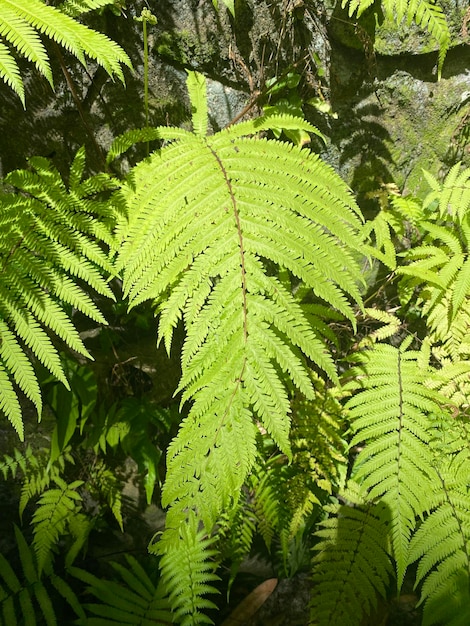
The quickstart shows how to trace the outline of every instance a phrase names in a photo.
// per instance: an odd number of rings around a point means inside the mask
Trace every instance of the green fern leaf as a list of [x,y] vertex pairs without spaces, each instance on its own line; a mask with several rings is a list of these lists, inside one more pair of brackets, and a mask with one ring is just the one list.
[[15,48],[17,52],[36,65],[37,70],[46,78],[51,86],[53,85],[52,73],[47,53],[36,31],[26,22],[19,16],[17,10],[13,7],[0,3],[0,34]]
[[[0,0],[0,33],[10,41],[18,53],[23,55],[35,64],[37,69],[52,83],[52,76],[47,53],[36,31],[44,34],[63,46],[84,64],[86,55],[96,60],[111,76],[115,75],[124,82],[122,64],[131,67],[129,58],[122,48],[102,34],[92,30],[53,7],[45,4],[40,0]],[[2,61],[3,66],[0,70],[0,76],[10,84],[22,99],[24,104],[24,94],[22,82],[17,69],[6,56],[6,49],[2,48]]]
[[[314,395],[303,357],[307,357],[333,380],[337,380],[334,364],[321,333],[311,326],[291,291],[266,267],[267,263],[289,271],[322,301],[355,324],[355,312],[350,300],[360,305],[361,272],[353,253],[362,246],[360,213],[347,188],[316,155],[284,143],[260,139],[257,133],[273,124],[315,130],[308,123],[283,115],[235,126],[207,138],[200,135],[205,129],[204,81],[191,77],[188,84],[195,107],[196,133],[186,132],[136,166],[120,192],[128,211],[116,230],[121,238],[116,268],[123,276],[123,287],[132,307],[150,298],[160,308],[159,337],[170,348],[174,328],[182,318],[187,331],[182,353],[181,401],[192,401],[190,412],[168,450],[167,473],[161,502],[170,508],[160,550],[166,555],[165,545],[184,541],[179,535],[182,522],[193,511],[209,535],[221,512],[233,505],[255,460],[257,428],[253,420],[259,420],[281,450],[289,456],[289,401],[284,379],[286,373],[308,398]],[[188,612],[202,619],[195,604]],[[175,598],[182,615],[183,601]],[[187,540],[197,542],[197,533]]]
[[208,129],[208,108],[206,94],[206,83],[205,78],[203,75],[196,72],[190,72],[188,75],[187,83],[188,91],[194,96],[191,100],[192,119],[193,131],[199,137],[203,138],[207,135]]
[[349,373],[358,380],[352,385],[363,389],[347,402],[353,435],[350,445],[364,445],[355,462],[354,478],[367,490],[371,499],[379,500],[389,507],[391,516],[391,537],[394,557],[396,561],[398,585],[401,586],[408,562],[408,548],[416,517],[427,508],[431,487],[436,478],[434,467],[434,458],[429,446],[431,439],[429,415],[441,413],[445,400],[424,384],[430,376],[430,370],[419,363],[419,353],[377,344],[373,349],[357,356],[362,366]]
[[172,624],[172,616],[168,608],[168,601],[164,598],[161,586],[156,586],[142,567],[135,558],[126,554],[127,568],[115,562],[111,564],[122,580],[120,582],[100,579],[88,572],[74,567],[69,568],[70,573],[87,584],[87,590],[98,599],[100,603],[86,605],[87,610],[92,613],[94,617],[88,617],[86,623],[90,626],[129,626],[137,624],[144,626]]
[[12,396],[13,388],[9,376],[35,405],[40,416],[42,406],[39,388],[34,372],[33,359],[37,359],[59,380],[69,387],[58,354],[51,337],[53,333],[70,348],[85,356],[89,356],[65,306],[70,305],[100,323],[106,323],[91,297],[77,279],[104,296],[115,298],[103,274],[112,272],[112,267],[101,242],[111,245],[113,240],[111,232],[114,220],[114,205],[93,197],[95,193],[106,193],[115,188],[115,180],[102,175],[83,181],[84,154],[81,149],[74,160],[68,190],[59,174],[46,159],[38,158],[30,159],[35,170],[20,170],[9,173],[7,180],[21,193],[5,193],[0,196],[1,213],[0,222],[0,262],[2,266],[0,281],[0,372],[0,407],[22,435],[17,403]]
[[427,181],[433,190],[428,194],[423,203],[423,207],[429,207],[433,202],[438,201],[440,217],[446,219],[448,216],[455,217],[461,222],[467,214],[470,206],[470,168],[462,169],[461,164],[457,163],[450,170],[442,184],[441,184],[431,175],[425,171]]
[[16,394],[11,381],[5,368],[0,361],[0,409],[6,416],[16,431],[21,441],[24,441],[24,428],[21,408]]
[[[467,443],[468,434],[456,433],[456,423],[449,420],[442,422],[443,427],[437,442],[436,468],[438,479],[432,487],[433,510],[420,526],[410,542],[409,557],[410,563],[419,560],[415,584],[422,583],[420,603],[424,603],[423,626],[439,624],[465,625],[470,617],[470,558],[469,554],[470,542],[470,520],[468,505],[469,459]],[[452,435],[456,435],[456,442],[460,451],[452,451]]]
[[33,516],[34,536],[33,546],[37,559],[39,575],[41,573],[51,555],[52,548],[57,545],[59,537],[64,534],[69,518],[77,513],[80,507],[81,498],[76,489],[82,485],[84,481],[75,481],[69,485],[57,476],[54,480],[58,488],[45,491],[39,500],[38,507]]
[[14,457],[7,455],[4,456],[2,461],[0,461],[0,470],[3,474],[4,479],[6,480],[11,473],[12,478],[16,477],[18,470],[21,470],[21,472],[26,473],[26,469],[28,461],[33,455],[32,448],[28,445],[24,453],[21,452],[15,448],[14,451]]
[[374,505],[354,498],[355,506],[335,505],[327,509],[334,515],[320,523],[320,529],[315,533],[321,540],[314,548],[316,554],[313,559],[313,595],[311,603],[310,623],[316,626],[329,626],[333,624],[340,624],[346,626],[360,626],[364,615],[370,615],[377,606],[378,596],[385,596],[389,578],[392,570],[390,559],[387,553],[387,536],[385,531],[389,513],[386,505],[382,504]]
[[94,10],[101,9],[105,7],[115,5],[115,0],[66,0],[57,7],[61,12],[73,17],[77,17]]
[[179,528],[166,529],[166,542],[161,541],[148,547],[150,551],[161,556],[160,565],[163,585],[169,592],[169,598],[175,618],[179,620],[181,626],[192,626],[196,624],[210,624],[214,623],[201,611],[216,608],[215,604],[203,596],[218,593],[211,583],[220,579],[214,572],[216,564],[212,559],[218,552],[212,548],[216,538],[208,538],[204,530],[198,530],[198,520],[194,514],[189,514],[186,524],[181,524]]
[[25,101],[24,86],[19,68],[8,47],[2,43],[0,43],[0,78],[8,85],[12,88],[19,97],[24,107],[25,107]]

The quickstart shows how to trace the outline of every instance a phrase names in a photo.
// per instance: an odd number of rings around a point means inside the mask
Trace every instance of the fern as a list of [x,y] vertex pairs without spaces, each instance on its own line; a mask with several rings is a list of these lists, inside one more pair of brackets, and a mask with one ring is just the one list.
[[115,0],[66,0],[56,8],[61,11],[72,17],[77,17],[91,11],[104,8],[104,7],[113,6],[117,3]]
[[21,567],[21,573],[16,573],[6,558],[0,553],[0,626],[16,626],[22,624],[33,626],[44,623],[48,626],[58,626],[55,607],[57,600],[55,595],[63,598],[81,620],[85,620],[85,613],[77,597],[67,582],[61,577],[55,574],[50,563],[46,569],[46,580],[42,577],[37,564],[34,553],[27,543],[21,531],[15,526],[15,534]]
[[1,215],[0,222],[0,407],[23,439],[23,427],[20,405],[14,384],[32,401],[40,415],[43,404],[30,353],[68,388],[68,384],[57,351],[49,335],[53,333],[79,354],[90,357],[70,319],[68,309],[72,307],[100,323],[106,323],[90,296],[81,285],[87,285],[102,295],[115,298],[101,273],[112,271],[109,260],[100,242],[110,245],[112,241],[110,229],[114,215],[113,205],[96,195],[111,189],[115,184],[108,176],[101,175],[82,181],[84,152],[80,149],[71,168],[70,185],[68,189],[59,174],[46,159],[37,157],[30,160],[31,170],[17,170],[10,173],[4,180],[17,191],[0,194]]
[[[63,46],[85,65],[85,54],[104,67],[111,76],[116,75],[123,82],[122,64],[132,67],[129,58],[122,48],[105,36],[79,23],[61,11],[44,3],[40,0],[0,0],[0,33],[16,52],[35,64],[37,70],[53,85],[52,73],[47,52],[38,33],[44,34]],[[25,106],[23,82],[16,62],[8,47],[2,44],[0,50],[0,77],[12,87]],[[102,2],[94,2],[90,7],[102,6]]]
[[[442,68],[451,40],[448,24],[444,13],[440,6],[435,4],[434,0],[383,0],[382,4],[387,18],[395,21],[399,25],[405,18],[409,26],[413,22],[428,32],[437,42],[439,46],[438,69],[438,77],[440,78]],[[366,10],[374,4],[374,0],[342,0],[342,7],[349,5],[349,15],[351,16],[355,13],[359,16]]]
[[[183,317],[187,334],[182,353],[182,401],[194,401],[168,451],[167,474],[162,497],[164,506],[170,505],[165,533],[156,548],[162,555],[162,570],[181,548],[177,548],[183,522],[193,510],[209,534],[220,513],[236,500],[256,456],[256,427],[252,418],[259,419],[282,451],[289,455],[289,402],[283,378],[286,374],[307,398],[315,397],[301,352],[336,381],[335,365],[322,339],[322,331],[311,327],[291,293],[272,272],[267,273],[265,260],[285,268],[312,289],[315,295],[355,324],[355,313],[348,296],[360,304],[361,273],[351,251],[361,249],[361,223],[356,206],[347,188],[317,156],[277,141],[260,139],[257,134],[274,126],[302,128],[314,132],[314,128],[298,119],[276,116],[234,126],[211,137],[207,137],[207,112],[203,79],[189,75],[195,133],[177,131],[178,138],[135,167],[121,193],[127,206],[128,219],[120,223],[117,233],[120,243],[116,269],[123,274],[124,291],[132,306],[149,299],[157,303],[160,312],[159,337],[170,348],[174,328]],[[161,139],[175,138],[175,130],[156,129]]]
[[19,469],[23,474],[27,471],[26,469],[30,459],[33,455],[32,448],[28,445],[24,453],[22,453],[15,448],[13,453],[14,457],[6,454],[0,462],[0,471],[2,472],[4,480],[7,480],[10,474],[12,478],[15,478]]
[[428,416],[441,413],[446,400],[424,384],[431,375],[431,371],[417,351],[405,351],[405,344],[400,348],[378,344],[371,350],[358,355],[360,366],[349,374],[355,378],[352,387],[362,389],[347,402],[353,436],[349,446],[360,444],[364,446],[355,461],[354,477],[368,492],[369,499],[382,501],[390,510],[390,530],[393,553],[396,563],[398,587],[401,587],[408,562],[408,551],[410,539],[415,526],[415,518],[430,506],[429,495],[436,478],[433,455],[429,445],[431,438],[431,421]]
[[468,353],[469,304],[470,292],[470,262],[468,255],[470,240],[470,224],[468,209],[470,203],[469,182],[470,170],[460,171],[460,166],[454,166],[441,186],[429,173],[424,173],[432,189],[422,204],[428,219],[419,224],[425,234],[422,244],[411,249],[403,255],[408,263],[398,268],[397,273],[403,276],[401,289],[409,298],[414,289],[419,288],[418,300],[421,310],[421,315],[426,318],[432,344],[441,345],[443,352],[455,360]]
[[33,548],[36,554],[38,571],[40,575],[53,549],[58,543],[59,537],[65,533],[68,520],[79,512],[80,508],[81,497],[76,491],[84,482],[78,481],[68,484],[62,479],[58,477],[54,481],[58,488],[49,489],[42,494],[32,520],[34,528],[34,535]]
[[84,605],[88,612],[92,613],[94,617],[88,617],[86,622],[87,626],[125,626],[137,624],[144,626],[172,624],[172,616],[168,608],[168,602],[164,599],[161,587],[155,585],[143,568],[135,558],[126,554],[126,566],[112,562],[111,565],[121,578],[121,582],[100,579],[90,573],[71,566],[70,571],[74,576],[87,584],[87,592],[93,595],[98,599],[99,603]]
[[433,487],[433,499],[436,507],[411,539],[409,556],[410,562],[420,559],[417,571],[417,583],[424,581],[421,593],[421,600],[424,604],[423,626],[430,626],[434,624],[446,624],[446,626],[463,626],[470,621],[470,518],[468,510],[468,496],[469,466],[468,450],[464,450],[460,455],[442,456],[439,460],[437,471],[439,479]]
[[362,498],[352,483],[347,494],[352,506],[338,504],[327,507],[330,517],[319,524],[320,529],[314,534],[321,539],[314,549],[316,553],[313,559],[313,577],[314,589],[311,604],[310,624],[317,626],[329,626],[333,624],[340,624],[344,626],[360,626],[363,616],[371,614],[377,606],[377,596],[385,596],[392,568],[388,551],[386,528],[389,515],[387,505],[370,503]]
[[470,168],[462,169],[461,163],[457,163],[451,169],[445,178],[442,184],[428,172],[424,170],[423,173],[428,183],[431,188],[431,192],[427,195],[423,203],[425,209],[437,203],[440,217],[445,218],[449,217],[456,218],[461,223],[467,214],[470,207]]

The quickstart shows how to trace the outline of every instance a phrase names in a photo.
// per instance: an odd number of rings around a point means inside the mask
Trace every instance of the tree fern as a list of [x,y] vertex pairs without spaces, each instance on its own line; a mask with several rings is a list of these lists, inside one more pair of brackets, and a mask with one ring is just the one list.
[[0,221],[0,401],[0,407],[23,439],[23,427],[20,406],[14,384],[32,401],[40,414],[42,406],[41,397],[33,366],[36,359],[68,387],[58,352],[51,340],[51,332],[72,349],[85,356],[89,355],[71,321],[68,311],[72,307],[100,323],[106,322],[82,284],[87,285],[99,293],[112,298],[113,294],[102,274],[112,269],[101,242],[110,245],[112,241],[110,231],[114,214],[112,205],[98,194],[105,194],[115,185],[111,179],[102,174],[83,181],[84,151],[79,150],[72,166],[69,189],[59,174],[46,159],[37,157],[30,160],[31,170],[13,170],[4,181],[16,191],[0,193],[1,216]]
[[[435,39],[439,46],[438,75],[440,76],[443,64],[450,45],[450,34],[448,24],[444,13],[441,7],[432,0],[383,0],[382,5],[388,19],[396,21],[399,25],[405,18],[409,26],[413,22],[425,30]],[[349,5],[349,15],[352,16],[355,12],[359,16],[366,10],[374,4],[374,0],[342,0],[342,7]]]
[[[122,64],[131,66],[129,58],[122,48],[105,36],[81,24],[68,15],[40,0],[0,0],[0,33],[16,52],[35,64],[36,69],[53,85],[52,73],[47,52],[38,33],[44,34],[63,46],[85,65],[85,54],[104,67],[111,76],[116,75],[123,82]],[[0,77],[11,86],[25,105],[23,83],[18,66],[8,46],[1,44],[0,53]],[[90,7],[103,6],[102,2],[94,2]]]
[[[182,318],[187,331],[182,353],[182,377],[179,388],[183,401],[193,400],[190,412],[168,449],[168,470],[162,497],[164,506],[170,506],[165,533],[156,548],[162,555],[162,569],[167,572],[167,561],[175,558],[178,543],[190,540],[181,534],[188,514],[194,511],[209,534],[221,511],[238,499],[238,494],[255,460],[257,431],[253,418],[260,421],[282,451],[289,455],[289,400],[283,380],[285,374],[306,397],[315,397],[301,352],[335,381],[338,377],[320,331],[311,327],[292,294],[266,265],[266,261],[284,268],[313,290],[314,294],[354,323],[356,315],[348,297],[360,304],[361,271],[351,251],[361,249],[361,220],[349,191],[329,167],[313,154],[278,141],[261,139],[258,134],[273,127],[294,127],[315,132],[314,128],[299,119],[275,116],[234,126],[211,137],[207,135],[207,113],[203,79],[190,75],[189,86],[192,92],[194,133],[178,130],[177,139],[134,168],[120,193],[126,202],[128,218],[118,226],[119,253],[116,270],[122,273],[125,293],[132,307],[150,298],[160,310],[159,335],[169,349],[174,329]],[[162,128],[152,132],[154,137],[175,139],[175,130]],[[189,559],[179,560],[191,568]],[[185,623],[191,623],[192,608]],[[127,140],[117,140],[124,148]]]

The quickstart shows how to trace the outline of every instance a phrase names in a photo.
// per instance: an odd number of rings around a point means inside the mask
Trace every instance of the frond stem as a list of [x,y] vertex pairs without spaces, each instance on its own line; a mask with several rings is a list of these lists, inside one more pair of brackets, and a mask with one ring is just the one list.
[[241,264],[242,283],[243,305],[243,322],[244,342],[246,345],[248,336],[247,313],[247,293],[246,276],[245,255],[241,223],[236,200],[230,178],[218,154],[208,144],[208,147],[216,160],[222,172],[228,188],[231,200],[238,233]]

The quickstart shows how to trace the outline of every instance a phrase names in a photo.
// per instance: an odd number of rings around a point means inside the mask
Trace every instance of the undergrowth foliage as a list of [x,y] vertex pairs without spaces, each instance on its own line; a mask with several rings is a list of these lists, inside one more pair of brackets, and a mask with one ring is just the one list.
[[[313,577],[310,624],[354,626],[384,622],[380,610],[414,574],[424,625],[465,626],[470,622],[469,374],[470,284],[470,170],[456,164],[442,181],[425,172],[430,191],[426,198],[402,197],[395,187],[386,205],[366,224],[349,188],[320,157],[281,138],[322,134],[299,117],[272,113],[210,134],[205,77],[189,72],[192,131],[169,126],[130,131],[113,142],[106,161],[111,164],[137,142],[157,141],[159,147],[119,179],[104,173],[87,176],[84,149],[79,149],[65,177],[46,158],[32,157],[27,168],[13,171],[4,179],[0,196],[0,409],[23,440],[23,412],[34,406],[39,416],[46,401],[55,421],[48,447],[28,446],[5,455],[0,462],[2,478],[19,483],[19,518],[32,532],[14,530],[15,548],[0,557],[0,624],[59,624],[65,613],[83,625],[211,623],[225,566],[230,590],[241,564],[261,538],[280,576],[292,576],[308,563]],[[183,333],[177,411],[134,397],[101,406],[98,383],[85,361],[91,357],[74,323],[77,312],[100,326],[107,324],[94,299],[115,299],[110,280],[122,281],[124,300],[131,310],[149,301],[158,320],[158,338],[171,353]],[[53,78],[39,32],[66,46],[81,62],[87,54],[120,79],[128,58],[118,46],[75,21],[80,14],[109,5],[109,0],[67,0],[56,9],[38,0],[0,0],[0,76],[23,98],[23,85],[12,51],[23,54],[50,82]],[[123,481],[111,460],[114,454],[135,460],[148,504],[159,490],[166,513],[165,527],[149,543],[150,567],[128,554],[99,577],[81,560],[91,536],[100,525],[125,529]],[[439,74],[449,43],[448,23],[435,2],[383,0],[387,18],[417,23],[439,42]],[[378,5],[367,0],[342,0],[352,17]],[[369,268],[377,270],[377,284],[364,284]],[[222,2],[236,18],[234,2]]]

